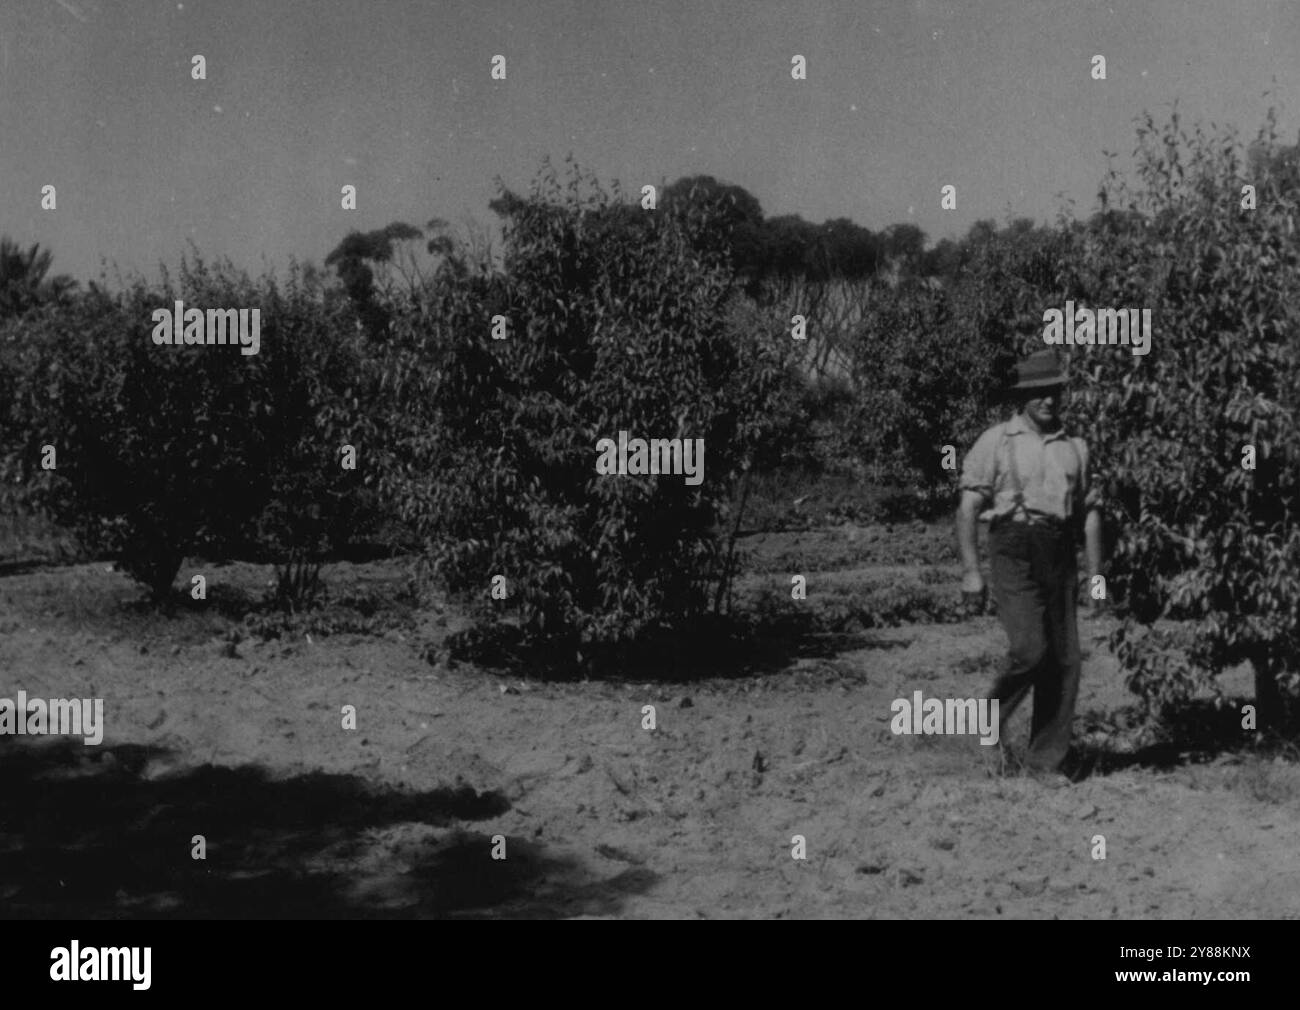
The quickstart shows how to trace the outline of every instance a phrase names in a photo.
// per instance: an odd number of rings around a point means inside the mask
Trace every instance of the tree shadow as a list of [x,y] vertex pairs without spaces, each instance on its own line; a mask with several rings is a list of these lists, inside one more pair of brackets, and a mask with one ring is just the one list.
[[[528,643],[518,628],[504,623],[478,625],[447,637],[445,655],[454,662],[464,662],[510,676],[527,676],[545,681],[608,680],[651,680],[668,683],[742,679],[785,671],[802,659],[835,659],[843,653],[870,648],[888,649],[905,648],[914,640],[885,637],[872,630],[836,631],[823,629],[812,617],[785,614],[771,618],[707,616],[677,629],[666,628],[644,633],[626,644],[577,646],[571,641]],[[430,649],[424,657],[434,663],[445,653]],[[574,660],[580,650],[584,660]]]
[[[359,776],[313,773],[275,780],[262,766],[222,767],[207,765],[157,775],[176,755],[167,749],[127,744],[93,747],[76,740],[33,743],[9,737],[0,740],[0,779],[6,786],[0,813],[0,917],[35,919],[353,918],[538,917],[618,914],[627,895],[644,892],[657,878],[645,872],[598,879],[579,862],[518,837],[506,838],[506,859],[493,860],[491,834],[472,830],[466,823],[497,817],[511,808],[502,794],[463,787],[416,792],[379,788]],[[206,859],[192,859],[193,835],[205,836]]]
[[1190,764],[1204,764],[1226,755],[1270,753],[1296,753],[1295,739],[1300,728],[1292,722],[1267,735],[1242,728],[1242,704],[1253,704],[1252,698],[1233,698],[1216,705],[1212,699],[1195,699],[1167,709],[1158,723],[1146,720],[1139,705],[1131,705],[1112,712],[1088,712],[1082,716],[1085,726],[1093,732],[1072,747],[1063,770],[1075,781],[1098,775],[1103,776],[1134,767],[1165,771]]

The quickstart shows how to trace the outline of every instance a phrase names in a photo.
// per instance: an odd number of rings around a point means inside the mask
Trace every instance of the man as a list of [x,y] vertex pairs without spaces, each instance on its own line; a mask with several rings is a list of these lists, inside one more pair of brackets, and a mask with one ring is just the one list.
[[1018,364],[1016,380],[1010,391],[1018,410],[1012,418],[985,431],[965,459],[960,482],[961,496],[956,525],[963,567],[962,590],[967,603],[983,606],[985,589],[979,566],[976,533],[977,520],[990,520],[989,541],[993,595],[1010,645],[1007,665],[987,695],[998,700],[1002,730],[1031,687],[1034,693],[1031,739],[1024,760],[1028,771],[1055,786],[1066,783],[1058,769],[1068,750],[1081,666],[1076,610],[1077,579],[1076,534],[1082,524],[1090,577],[1101,568],[1101,519],[1096,492],[1088,485],[1088,447],[1082,439],[1066,436],[1059,414],[1067,377],[1054,350],[1040,350]]

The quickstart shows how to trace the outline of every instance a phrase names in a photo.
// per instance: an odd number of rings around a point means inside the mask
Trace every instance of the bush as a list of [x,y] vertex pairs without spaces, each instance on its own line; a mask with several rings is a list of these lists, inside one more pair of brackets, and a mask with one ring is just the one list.
[[[396,314],[385,365],[391,443],[385,485],[425,543],[427,569],[486,614],[491,576],[504,574],[521,627],[528,636],[579,651],[593,643],[627,643],[650,627],[679,624],[718,606],[732,571],[725,541],[733,527],[736,487],[750,465],[779,456],[783,441],[800,436],[788,430],[786,404],[793,403],[789,336],[769,322],[766,330],[729,328],[734,279],[721,256],[698,251],[693,237],[712,226],[707,208],[684,207],[679,213],[646,212],[606,194],[575,171],[563,189],[552,170],[542,174],[528,199],[506,194],[495,204],[506,214],[504,271],[442,277],[422,302]],[[633,437],[704,438],[704,483],[687,486],[682,476],[597,476],[596,443],[625,430]],[[508,339],[491,339],[492,317],[509,318]]]
[[[1133,687],[1159,709],[1186,698],[1215,673],[1244,661],[1253,663],[1261,725],[1282,719],[1284,694],[1295,695],[1300,673],[1300,434],[1295,394],[1300,385],[1300,239],[1300,182],[1278,150],[1271,116],[1255,147],[1255,169],[1247,173],[1233,136],[1181,131],[1176,113],[1161,129],[1148,118],[1139,132],[1139,183],[1130,187],[1112,174],[1104,191],[1106,206],[1088,229],[1085,261],[1089,304],[1151,308],[1153,333],[1151,354],[1137,358],[1120,346],[1080,351],[1085,381],[1075,400],[1079,416],[1088,418],[1111,509],[1123,527],[1109,579],[1117,616],[1124,619],[1113,640]],[[1161,617],[1193,623],[1185,650],[1153,624]],[[1258,209],[1242,209],[1242,186],[1256,185]],[[1254,470],[1243,468],[1243,447],[1253,445],[1258,458]],[[1289,170],[1268,172],[1271,162]]]
[[[164,599],[185,556],[196,553],[215,560],[257,544],[284,564],[319,551],[324,540],[346,535],[359,501],[355,476],[339,470],[338,447],[345,438],[358,439],[364,376],[355,329],[343,311],[328,309],[319,291],[294,272],[285,291],[268,277],[259,285],[225,265],[213,270],[197,258],[183,263],[178,285],[167,276],[153,289],[138,279],[114,296],[97,287],[66,305],[29,314],[0,330],[0,381],[4,389],[2,472],[14,503],[46,512],[94,548],[115,554],[126,572]],[[171,306],[179,298],[189,307],[261,309],[260,353],[246,356],[232,346],[156,346],[151,339],[154,308]],[[57,450],[57,469],[43,470],[40,464],[45,443]]]
[[1073,235],[1063,230],[1011,228],[970,243],[967,261],[947,283],[915,278],[876,287],[864,320],[847,347],[857,400],[844,428],[847,445],[870,467],[874,482],[910,486],[927,496],[936,491],[953,491],[955,471],[943,469],[943,446],[952,445],[962,454],[1001,410],[1000,392],[1017,357],[1041,344],[1043,305],[1060,304],[1077,289]]

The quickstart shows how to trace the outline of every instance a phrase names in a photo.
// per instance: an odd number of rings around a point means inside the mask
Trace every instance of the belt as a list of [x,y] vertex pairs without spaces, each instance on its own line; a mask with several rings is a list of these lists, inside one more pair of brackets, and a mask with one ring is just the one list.
[[991,527],[1000,525],[1004,523],[1015,523],[1059,532],[1066,530],[1066,523],[1063,519],[1053,516],[1021,510],[1016,512],[995,517],[991,523]]

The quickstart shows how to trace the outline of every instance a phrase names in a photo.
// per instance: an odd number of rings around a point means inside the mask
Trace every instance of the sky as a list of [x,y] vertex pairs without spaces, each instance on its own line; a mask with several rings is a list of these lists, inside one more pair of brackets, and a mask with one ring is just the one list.
[[[514,0],[0,0],[0,234],[53,251],[55,270],[84,280],[98,276],[102,261],[154,277],[160,261],[175,267],[191,240],[208,257],[228,256],[242,268],[283,270],[291,257],[320,262],[348,231],[440,218],[489,224],[496,179],[525,192],[547,154],[558,163],[570,152],[582,166],[631,188],[703,173],[747,188],[769,215],[798,214],[813,222],[844,216],[876,231],[896,222],[914,222],[933,240],[961,235],[978,218],[1053,220],[1063,199],[1089,214],[1111,150],[1124,166],[1135,144],[1134,119],[1146,109],[1163,121],[1175,100],[1184,120],[1235,126],[1249,140],[1275,103],[1286,142],[1300,136],[1300,4],[1290,0],[853,0],[849,2]],[[357,186],[357,210],[340,207],[343,185]],[[957,209],[940,209],[943,185],[957,187]],[[1091,79],[1093,55],[1105,55],[1107,80]],[[57,209],[40,209],[44,185],[56,186]],[[806,57],[807,80],[791,78],[791,57]],[[190,77],[195,53],[206,57],[206,81]],[[491,79],[491,60],[506,56],[506,80]]]

